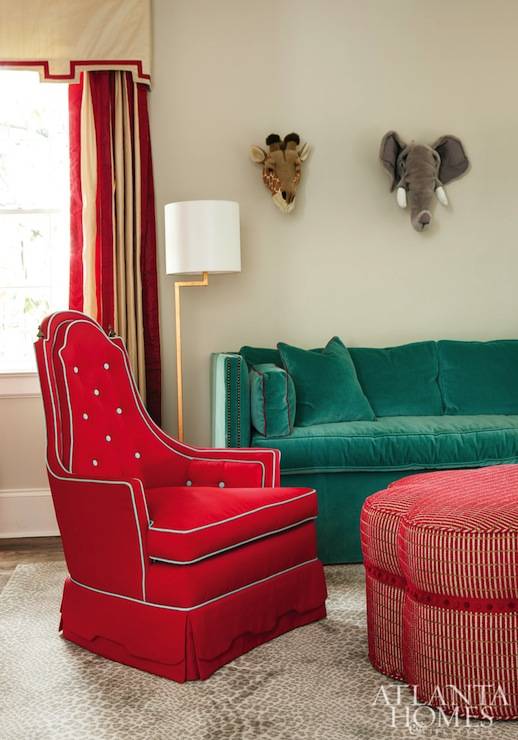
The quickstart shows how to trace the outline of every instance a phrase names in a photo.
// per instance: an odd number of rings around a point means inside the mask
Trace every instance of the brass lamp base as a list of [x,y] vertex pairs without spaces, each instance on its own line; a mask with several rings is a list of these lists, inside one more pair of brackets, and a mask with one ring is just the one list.
[[208,285],[208,272],[203,272],[201,281],[176,281],[174,286],[175,288],[175,313],[176,335],[176,356],[177,378],[177,397],[178,419],[178,440],[184,442],[183,415],[183,387],[182,364],[181,329],[180,287],[200,287]]

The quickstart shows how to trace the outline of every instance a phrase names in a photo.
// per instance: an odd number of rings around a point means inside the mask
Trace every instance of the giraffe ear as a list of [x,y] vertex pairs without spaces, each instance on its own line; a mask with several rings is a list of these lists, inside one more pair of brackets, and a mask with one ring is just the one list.
[[261,164],[266,160],[267,154],[265,150],[258,146],[254,145],[251,146],[249,151],[251,160],[256,163]]
[[300,148],[298,152],[301,161],[305,161],[308,157],[310,153],[311,149],[309,144],[306,141]]

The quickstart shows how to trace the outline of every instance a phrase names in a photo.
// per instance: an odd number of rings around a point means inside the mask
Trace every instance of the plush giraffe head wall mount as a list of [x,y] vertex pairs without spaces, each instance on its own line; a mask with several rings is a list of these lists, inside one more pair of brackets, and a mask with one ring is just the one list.
[[267,151],[260,147],[255,145],[250,148],[250,155],[253,162],[262,165],[262,175],[264,183],[270,192],[275,205],[284,213],[290,213],[295,205],[296,192],[301,179],[302,169],[302,164],[308,157],[310,150],[309,144],[305,143],[301,146],[299,134],[289,133],[282,141],[278,134],[270,134],[266,139]]

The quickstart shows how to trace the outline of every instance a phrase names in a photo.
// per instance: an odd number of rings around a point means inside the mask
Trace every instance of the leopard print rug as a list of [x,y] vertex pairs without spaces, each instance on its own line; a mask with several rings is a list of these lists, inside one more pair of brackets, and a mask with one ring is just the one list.
[[326,568],[329,591],[328,620],[295,630],[250,652],[214,674],[209,680],[181,685],[95,656],[62,639],[57,631],[60,596],[65,571],[62,564],[19,565],[0,597],[0,740],[354,740],[358,739],[393,740],[412,737],[463,740],[505,740],[518,737],[518,722],[487,724],[472,722],[468,728],[461,719],[458,726],[446,727],[438,714],[423,706],[413,706],[409,689],[378,674],[367,661],[363,573],[361,566],[335,566]]

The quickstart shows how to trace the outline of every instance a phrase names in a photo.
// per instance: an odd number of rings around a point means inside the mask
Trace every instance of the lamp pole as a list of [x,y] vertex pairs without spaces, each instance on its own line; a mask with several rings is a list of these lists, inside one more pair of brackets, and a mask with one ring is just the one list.
[[178,440],[184,442],[183,411],[183,382],[182,359],[181,328],[181,312],[180,289],[183,287],[200,287],[208,285],[208,272],[203,272],[201,281],[175,281],[174,287],[175,289],[175,314],[176,336],[176,357],[177,379],[177,399],[178,421]]

